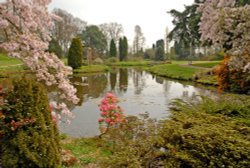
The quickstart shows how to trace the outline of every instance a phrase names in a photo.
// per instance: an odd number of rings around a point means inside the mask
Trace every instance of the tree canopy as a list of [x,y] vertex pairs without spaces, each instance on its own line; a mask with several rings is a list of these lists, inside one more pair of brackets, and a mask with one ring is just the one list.
[[82,31],[81,38],[84,42],[84,46],[92,48],[94,51],[101,55],[102,55],[106,52],[107,46],[107,42],[105,36],[99,28],[99,27],[95,25],[90,25],[92,26],[87,26],[85,30]]

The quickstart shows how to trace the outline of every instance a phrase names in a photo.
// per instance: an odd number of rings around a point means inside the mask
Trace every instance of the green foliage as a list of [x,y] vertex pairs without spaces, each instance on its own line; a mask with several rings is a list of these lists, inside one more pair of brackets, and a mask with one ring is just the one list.
[[190,53],[189,45],[184,43],[185,42],[181,41],[179,42],[175,42],[174,45],[174,51],[176,55],[176,59],[183,60],[187,59],[190,54],[189,51]]
[[249,6],[250,2],[249,0],[236,0],[236,5],[239,6],[243,6],[247,4],[248,4]]
[[116,58],[109,58],[105,60],[105,64],[109,65],[114,63],[118,62],[118,59]]
[[53,38],[52,39],[49,43],[49,47],[48,51],[51,53],[53,53],[59,57],[57,58],[62,58],[63,56],[63,52],[61,47],[58,42],[58,41]]
[[143,115],[140,118],[132,116],[127,117],[125,123],[116,127],[112,127],[102,138],[105,146],[103,146],[113,153],[107,157],[103,159],[101,163],[102,167],[108,167],[112,168],[121,167],[127,167],[131,168],[138,167],[146,167],[151,164],[152,161],[158,156],[160,152],[155,150],[154,146],[155,142],[156,134],[156,125],[154,120],[149,119],[147,115]]
[[101,31],[97,26],[93,25],[89,26],[87,26],[85,30],[82,32],[81,37],[81,38],[85,43],[84,45],[91,48],[97,53],[101,55],[103,55],[105,52],[107,48],[107,41],[104,34]]
[[121,38],[119,40],[119,60],[122,61],[126,60],[127,59],[128,51],[128,45],[127,38],[125,37]]
[[199,22],[200,22],[201,14],[200,12],[197,12],[197,7],[199,7],[200,3],[204,3],[201,1],[197,1],[191,5],[185,6],[185,10],[181,12],[174,9],[170,10],[169,12],[173,17],[174,18],[172,22],[174,25],[174,27],[168,36],[171,41],[174,40],[175,42],[175,51],[177,55],[181,58],[185,57],[189,54],[190,46],[198,46],[200,43]]
[[116,45],[114,41],[114,39],[112,39],[110,43],[110,55],[109,53],[110,57],[116,57],[117,53],[117,50]]
[[201,167],[224,167],[245,168],[249,166],[250,156],[250,128],[242,125],[238,125],[232,121],[222,116],[214,116],[200,111],[196,113],[190,111],[186,112],[186,110],[174,114],[171,118],[171,120],[166,120],[160,132],[159,146],[165,148],[165,160],[164,160],[166,167],[171,167],[175,168],[182,167],[188,167],[192,168]]
[[242,119],[249,122],[250,116],[249,108],[250,102],[248,97],[244,96],[238,96],[226,95],[215,100],[205,97],[201,97],[201,100],[196,99],[192,101],[186,101],[177,99],[172,105],[173,115],[170,120],[165,120],[162,128],[160,132],[159,146],[164,147],[166,152],[165,164],[169,167],[235,167],[244,168],[248,167],[250,159],[250,128],[246,126]]
[[163,61],[165,58],[164,44],[164,40],[162,38],[160,41],[159,39],[156,43],[156,47],[155,58],[156,61]]
[[74,69],[81,67],[83,58],[83,49],[82,44],[80,38],[74,38],[72,41],[69,51],[68,56],[68,65],[72,67]]
[[154,60],[155,56],[155,49],[146,49],[144,53],[144,59],[149,59]]
[[2,115],[0,122],[4,134],[1,139],[0,148],[0,158],[3,167],[11,167],[16,168],[23,167],[27,168],[40,167],[60,167],[60,153],[59,136],[56,123],[53,122],[48,100],[46,89],[40,84],[28,78],[22,78],[13,82],[13,90],[9,91],[4,98],[6,102],[5,106],[3,106]]
[[186,101],[177,99],[177,100],[173,102],[173,110],[178,111],[188,112],[189,111],[198,112],[202,111],[213,115],[216,114],[222,114],[223,116],[232,117],[237,120],[246,124],[250,127],[250,101],[249,96],[240,95],[228,95],[230,94],[223,96],[222,95],[214,100],[210,98],[202,96],[200,100],[195,99]]
[[122,60],[126,60],[128,55],[128,43],[127,38],[125,35],[123,38],[123,51],[124,59]]

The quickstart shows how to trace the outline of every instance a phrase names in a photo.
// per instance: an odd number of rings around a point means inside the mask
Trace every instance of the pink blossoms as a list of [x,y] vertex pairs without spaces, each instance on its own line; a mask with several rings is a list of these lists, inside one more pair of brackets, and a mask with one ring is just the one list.
[[106,133],[109,127],[119,123],[121,123],[124,121],[123,112],[123,111],[120,106],[117,105],[118,101],[116,97],[111,93],[107,93],[103,100],[102,100],[100,105],[99,105],[101,113],[100,112],[102,119],[101,117],[98,121],[100,125],[101,134],[102,133]]

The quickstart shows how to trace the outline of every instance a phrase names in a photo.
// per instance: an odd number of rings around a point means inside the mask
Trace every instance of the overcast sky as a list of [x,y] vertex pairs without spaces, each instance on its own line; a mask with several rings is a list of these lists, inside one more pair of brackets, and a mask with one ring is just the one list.
[[146,39],[147,46],[151,46],[155,41],[164,37],[166,27],[168,26],[170,30],[174,27],[171,22],[173,18],[166,12],[172,9],[176,9],[181,11],[184,10],[184,5],[188,5],[192,4],[194,0],[177,0],[173,1],[167,0],[53,0],[49,7],[51,9],[56,8],[60,8],[65,10],[75,16],[80,18],[85,21],[89,24],[93,24],[98,25],[103,23],[116,22],[123,25],[124,31],[124,35],[126,35],[129,40],[130,45],[131,44],[134,36],[134,28],[136,24],[140,25]]

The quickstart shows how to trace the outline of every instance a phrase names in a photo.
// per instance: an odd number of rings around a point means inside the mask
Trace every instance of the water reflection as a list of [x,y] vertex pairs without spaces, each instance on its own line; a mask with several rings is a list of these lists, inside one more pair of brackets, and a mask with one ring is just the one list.
[[142,70],[128,69],[115,69],[108,73],[83,76],[76,76],[71,79],[77,89],[77,94],[80,99],[79,105],[73,107],[73,112],[75,116],[70,125],[61,124],[60,127],[61,132],[66,133],[74,137],[87,136],[94,136],[99,134],[98,125],[97,121],[99,117],[99,112],[98,105],[106,93],[110,91],[114,93],[119,98],[121,107],[123,107],[126,115],[137,115],[141,113],[148,112],[151,118],[160,119],[169,116],[169,103],[175,98],[184,98],[191,97],[202,94],[211,94],[211,91],[206,90],[189,85],[185,85],[178,82],[152,75]]
[[113,71],[110,73],[110,84],[111,90],[114,90],[116,85],[117,79],[117,72]]
[[128,81],[128,69],[121,68],[120,70],[119,68],[119,86],[120,92],[126,92],[127,91]]
[[148,77],[148,75],[144,74],[144,72],[140,70],[136,70],[138,71],[132,71],[133,77],[134,88],[135,87],[134,93],[137,95],[141,94],[141,92],[142,92],[144,88],[146,83],[145,81]]

